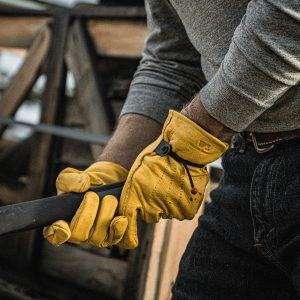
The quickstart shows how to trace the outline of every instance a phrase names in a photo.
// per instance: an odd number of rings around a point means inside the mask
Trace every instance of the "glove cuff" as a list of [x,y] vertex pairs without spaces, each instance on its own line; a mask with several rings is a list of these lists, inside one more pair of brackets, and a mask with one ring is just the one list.
[[180,113],[173,110],[170,110],[168,117],[165,122],[162,133],[162,136],[165,141],[171,145],[173,151],[182,158],[193,163],[205,165],[214,161],[220,157],[227,150],[228,146],[227,144],[221,141],[206,131],[198,125]]

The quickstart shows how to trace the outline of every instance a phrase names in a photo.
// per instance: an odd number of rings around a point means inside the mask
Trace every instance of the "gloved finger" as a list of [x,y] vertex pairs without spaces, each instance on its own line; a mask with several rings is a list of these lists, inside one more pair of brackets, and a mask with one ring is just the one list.
[[106,247],[118,244],[122,239],[124,235],[128,225],[128,221],[126,217],[124,216],[116,216],[112,221],[109,228],[109,233],[107,239],[102,242],[101,247]]
[[118,199],[115,197],[111,195],[107,195],[102,199],[100,203],[100,207],[98,213],[96,217],[95,223],[92,234],[91,234],[90,238],[90,242],[95,245],[100,247],[104,240],[106,240],[108,236],[109,232],[109,228],[112,221],[115,215],[116,210],[118,206]]
[[56,246],[58,246],[65,242],[69,239],[71,235],[71,231],[69,226],[67,222],[62,220],[59,220],[54,223],[48,227],[43,228],[43,234],[46,239],[52,244]]
[[72,168],[67,168],[62,171],[59,174],[56,180],[56,185],[57,193],[59,194],[71,192],[81,193],[84,192],[89,189],[91,185],[89,176],[85,173],[76,169]]
[[87,192],[84,197],[84,198],[76,212],[70,224],[71,234],[69,241],[74,243],[78,243],[83,242],[88,240],[96,218],[99,206],[99,198],[97,194],[93,192]]
[[[89,174],[91,185],[95,185],[99,186],[104,184],[104,181],[106,184],[113,183],[119,181],[125,180],[128,174],[127,170],[121,166],[115,163],[106,161],[102,161],[100,162],[96,162],[84,171]],[[101,176],[99,176],[99,170],[103,170],[103,172],[101,172]],[[109,170],[109,172],[105,172],[105,170]]]
[[133,249],[137,247],[138,246],[138,242],[137,223],[137,209],[131,209],[127,208],[126,212],[126,216],[128,221],[128,225],[126,230],[122,239],[118,245],[123,248],[128,249]]

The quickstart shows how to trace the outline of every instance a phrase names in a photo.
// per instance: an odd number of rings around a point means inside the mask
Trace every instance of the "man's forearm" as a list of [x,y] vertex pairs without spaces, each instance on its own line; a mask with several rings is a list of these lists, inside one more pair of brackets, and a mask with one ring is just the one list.
[[162,125],[150,118],[137,114],[127,114],[121,117],[116,130],[109,142],[104,149],[102,153],[99,157],[99,160],[110,161],[117,163],[121,165],[127,169],[129,169],[140,152],[157,138],[161,132],[162,128]]

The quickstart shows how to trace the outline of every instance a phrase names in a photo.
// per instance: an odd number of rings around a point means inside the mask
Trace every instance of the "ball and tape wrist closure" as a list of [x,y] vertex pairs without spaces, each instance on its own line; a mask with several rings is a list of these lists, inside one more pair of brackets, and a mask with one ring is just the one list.
[[198,189],[195,187],[194,182],[189,169],[188,166],[192,166],[200,168],[204,168],[204,165],[200,164],[193,163],[182,158],[174,152],[173,153],[171,145],[164,140],[162,140],[155,150],[156,153],[161,156],[165,156],[168,155],[178,162],[182,164],[185,169],[189,179],[191,187],[191,193],[194,195],[198,193]]

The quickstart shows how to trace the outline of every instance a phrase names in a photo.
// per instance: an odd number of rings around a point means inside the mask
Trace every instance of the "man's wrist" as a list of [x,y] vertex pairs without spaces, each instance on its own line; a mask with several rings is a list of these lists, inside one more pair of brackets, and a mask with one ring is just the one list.
[[195,97],[181,112],[184,115],[200,126],[205,130],[222,141],[227,142],[225,143],[230,143],[231,139],[235,132],[217,120],[212,117],[206,110],[201,102],[199,94],[198,93]]
[[110,140],[99,157],[98,161],[110,161],[118,164],[129,170],[131,166],[140,152],[147,146],[153,142],[160,134],[162,129],[162,125],[148,117],[142,115],[136,114],[127,114],[122,116],[115,132]]

